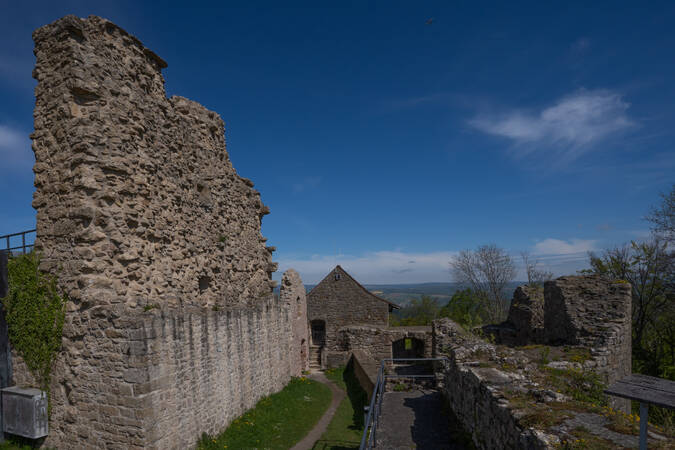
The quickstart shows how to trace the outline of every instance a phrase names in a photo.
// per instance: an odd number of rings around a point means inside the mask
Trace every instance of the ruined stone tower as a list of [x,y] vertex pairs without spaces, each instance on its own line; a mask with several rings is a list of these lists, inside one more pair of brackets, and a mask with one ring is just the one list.
[[[279,390],[305,367],[302,357],[299,315],[306,314],[304,289],[296,273],[285,277],[281,296],[293,302],[273,299],[271,275],[277,268],[260,232],[261,218],[269,212],[252,182],[237,175],[225,150],[224,123],[218,115],[183,97],[166,97],[161,71],[167,64],[138,40],[108,20],[92,16],[86,19],[68,16],[34,31],[36,63],[33,75],[37,80],[33,143],[36,160],[34,206],[37,211],[37,250],[43,254],[42,268],[58,276],[60,287],[69,297],[63,343],[52,381],[52,414],[47,445],[63,448],[183,448],[194,446],[201,432],[216,433],[265,395]],[[14,383],[31,384],[31,377],[15,354]]]

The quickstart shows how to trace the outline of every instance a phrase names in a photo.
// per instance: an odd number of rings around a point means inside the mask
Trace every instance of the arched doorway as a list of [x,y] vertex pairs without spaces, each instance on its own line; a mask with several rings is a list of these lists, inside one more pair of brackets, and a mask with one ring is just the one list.
[[326,330],[325,321],[317,319],[311,321],[311,331],[312,345],[317,346],[323,346],[325,342],[325,336]]
[[424,358],[424,341],[420,339],[410,337],[406,337],[395,341],[392,344],[392,352],[393,358]]

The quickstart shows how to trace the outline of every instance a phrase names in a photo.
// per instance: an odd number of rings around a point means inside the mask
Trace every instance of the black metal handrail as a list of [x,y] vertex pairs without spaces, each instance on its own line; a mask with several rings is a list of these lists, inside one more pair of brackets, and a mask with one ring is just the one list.
[[[6,250],[11,254],[12,250],[16,250],[21,249],[23,254],[25,254],[27,249],[32,249],[34,246],[34,242],[26,244],[26,235],[32,233],[36,233],[36,229],[10,234],[0,236],[0,242],[5,241],[5,248],[0,248],[1,250]],[[21,245],[19,246],[11,247],[11,237],[21,236]]]
[[373,391],[365,423],[362,437],[359,449],[362,450],[372,449],[376,441],[377,428],[379,424],[379,417],[387,379],[404,378],[432,378],[436,375],[413,375],[389,375],[385,374],[385,363],[405,362],[438,361],[448,361],[448,357],[438,357],[436,358],[386,358],[381,361],[376,382]]

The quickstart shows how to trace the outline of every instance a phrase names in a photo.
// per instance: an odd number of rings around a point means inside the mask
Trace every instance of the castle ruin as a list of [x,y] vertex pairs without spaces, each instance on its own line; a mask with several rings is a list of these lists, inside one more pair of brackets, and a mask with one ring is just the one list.
[[[518,423],[518,412],[503,397],[515,389],[537,396],[557,396],[535,386],[538,365],[518,350],[496,346],[469,335],[449,320],[435,321],[433,331],[386,327],[390,304],[369,294],[354,281],[352,288],[372,301],[369,321],[347,319],[331,310],[320,310],[313,302],[309,308],[300,276],[292,269],[283,274],[278,300],[274,295],[272,251],[261,234],[261,220],[269,211],[250,181],[237,175],[226,152],[223,119],[195,102],[181,97],[166,98],[162,69],[168,65],[138,40],[104,18],[67,16],[34,32],[37,82],[32,140],[36,159],[34,207],[37,211],[36,250],[42,254],[42,269],[55,275],[69,299],[61,349],[52,375],[50,433],[44,445],[60,448],[190,448],[203,433],[220,433],[231,421],[308,368],[310,318],[324,323],[325,367],[344,363],[351,355],[360,361],[357,375],[364,385],[372,381],[373,361],[395,356],[397,342],[417,342],[414,356],[448,356],[448,363],[438,370],[446,399],[479,448],[508,443],[546,449],[547,437]],[[516,347],[533,343],[590,348],[586,361],[555,361],[560,365],[592,369],[611,381],[630,373],[630,286],[594,277],[564,277],[546,284],[544,290],[522,287],[516,291],[507,322],[486,329],[500,343]],[[13,384],[35,384],[19,355],[14,354]],[[314,295],[323,300],[341,279],[334,274]]]
[[[264,396],[277,391],[307,367],[305,288],[296,272],[284,274],[279,301],[273,297],[271,274],[277,269],[260,230],[262,217],[270,212],[249,180],[237,175],[226,152],[223,119],[197,103],[181,97],[166,98],[162,69],[168,65],[137,39],[110,21],[94,16],[82,19],[70,15],[34,31],[36,66],[32,76],[38,81],[34,117],[35,188],[33,205],[37,212],[36,250],[42,254],[42,268],[58,277],[59,285],[69,298],[62,349],[53,372],[51,387],[52,412],[46,445],[61,448],[185,448],[193,446],[202,433],[217,433]],[[33,381],[19,355],[14,355],[14,384],[27,385]]]

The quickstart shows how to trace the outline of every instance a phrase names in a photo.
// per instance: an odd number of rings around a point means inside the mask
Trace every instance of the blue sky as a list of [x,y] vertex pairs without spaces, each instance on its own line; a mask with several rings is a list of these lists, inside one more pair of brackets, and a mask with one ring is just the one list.
[[168,95],[184,95],[219,113],[225,121],[228,151],[238,173],[253,180],[272,212],[263,220],[263,233],[276,248],[281,270],[295,266],[307,284],[316,282],[337,262],[364,283],[451,281],[447,261],[459,250],[493,242],[515,255],[527,250],[558,275],[572,273],[586,264],[586,252],[645,237],[649,228],[642,218],[675,181],[675,83],[675,30],[675,3],[566,2],[554,8],[545,2],[481,4],[474,2],[357,2],[197,2],[156,5],[151,2],[5,2],[0,19],[0,235],[35,227],[35,214],[31,206],[33,157],[28,136],[32,129],[33,87],[31,30],[67,14],[103,16],[122,26],[169,63],[164,73]]

